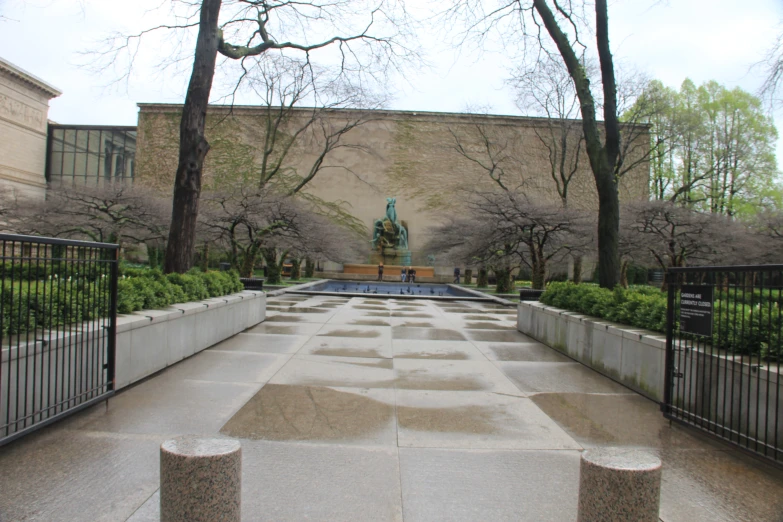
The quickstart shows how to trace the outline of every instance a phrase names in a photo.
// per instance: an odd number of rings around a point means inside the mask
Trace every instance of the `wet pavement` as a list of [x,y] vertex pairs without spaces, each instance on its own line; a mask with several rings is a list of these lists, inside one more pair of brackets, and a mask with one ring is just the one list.
[[516,314],[492,304],[283,295],[268,300],[268,320],[123,392],[110,400],[0,449],[0,520],[83,521],[101,520],[142,522],[158,520],[158,450],[163,440],[186,433],[240,438],[243,448],[243,520],[529,520],[568,521],[576,518],[580,451],[585,448],[608,446],[646,447],[663,458],[662,521],[783,521],[783,472],[702,435],[662,419],[658,405],[515,331]]

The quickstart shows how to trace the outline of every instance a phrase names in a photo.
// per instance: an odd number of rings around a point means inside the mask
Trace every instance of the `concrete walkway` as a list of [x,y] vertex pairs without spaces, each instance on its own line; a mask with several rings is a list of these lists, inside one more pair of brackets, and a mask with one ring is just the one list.
[[179,364],[93,408],[0,449],[0,521],[150,521],[158,519],[158,447],[166,438],[189,433],[240,438],[243,446],[243,519],[248,520],[397,520],[420,521],[493,520],[570,521],[576,518],[580,450],[597,446],[638,446],[658,451],[664,462],[661,518],[665,521],[783,521],[783,475],[777,470],[684,428],[668,425],[654,403],[515,331],[516,311],[491,304],[296,296],[285,295],[269,299],[267,321]]

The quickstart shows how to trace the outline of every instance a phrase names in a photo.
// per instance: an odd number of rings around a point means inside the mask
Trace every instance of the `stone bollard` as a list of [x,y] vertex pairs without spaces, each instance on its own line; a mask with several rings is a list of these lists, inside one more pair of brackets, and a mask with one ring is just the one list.
[[578,522],[619,521],[648,522],[659,522],[659,516],[661,473],[661,462],[658,457],[648,452],[634,449],[615,448],[585,450],[581,457]]
[[231,439],[203,438],[192,436],[184,436],[166,441],[161,445],[160,456],[160,522],[184,522],[211,521],[239,522],[241,506],[241,447],[239,442]]

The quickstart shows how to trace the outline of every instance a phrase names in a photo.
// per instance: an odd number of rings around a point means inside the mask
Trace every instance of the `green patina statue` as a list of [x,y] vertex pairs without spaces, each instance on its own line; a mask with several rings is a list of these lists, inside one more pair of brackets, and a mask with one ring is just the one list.
[[398,220],[395,206],[396,202],[396,198],[387,198],[386,214],[385,218],[375,220],[373,226],[373,237],[372,241],[373,247],[377,249],[390,248],[404,250],[408,250],[408,233],[406,227]]

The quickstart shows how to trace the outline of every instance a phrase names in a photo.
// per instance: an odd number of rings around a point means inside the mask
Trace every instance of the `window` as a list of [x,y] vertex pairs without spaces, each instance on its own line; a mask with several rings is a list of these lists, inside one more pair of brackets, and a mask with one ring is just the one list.
[[135,162],[137,127],[101,127],[49,125],[46,175],[47,181],[54,184],[65,183],[76,185],[90,185],[99,186],[103,184],[115,182],[132,183],[135,172]]

